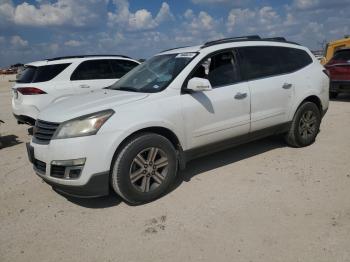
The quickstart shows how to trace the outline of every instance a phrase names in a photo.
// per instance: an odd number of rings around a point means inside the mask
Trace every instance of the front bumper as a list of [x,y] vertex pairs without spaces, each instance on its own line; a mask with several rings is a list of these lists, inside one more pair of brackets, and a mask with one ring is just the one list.
[[55,190],[62,193],[70,196],[86,198],[91,197],[95,197],[104,196],[109,194],[109,171],[98,173],[96,174],[92,174],[86,183],[82,185],[70,185],[58,183],[47,177],[45,172],[41,169],[36,167],[36,161],[34,154],[34,148],[28,143],[26,144],[27,149],[28,157],[30,161],[33,165],[34,170],[39,177],[40,177]]
[[59,184],[46,179],[42,176],[37,173],[41,178],[55,190],[66,195],[75,197],[84,198],[92,198],[97,197],[104,196],[109,194],[109,172],[102,172],[104,173],[99,173],[91,175],[91,177],[85,185],[77,186],[72,186]]
[[[51,140],[49,144],[43,145],[31,142],[27,144],[28,157],[33,164],[35,173],[55,189],[62,192],[73,196],[84,197],[97,197],[109,194],[109,172],[113,156],[118,142],[114,141],[116,133],[108,133],[106,134],[66,139]],[[59,161],[64,162],[78,159],[85,159],[85,163],[81,169],[80,175],[72,179],[66,176],[57,177],[57,171],[54,167],[58,167],[52,163]]]
[[341,81],[331,81],[330,86],[330,92],[339,93],[350,93],[350,80],[346,81],[345,80]]

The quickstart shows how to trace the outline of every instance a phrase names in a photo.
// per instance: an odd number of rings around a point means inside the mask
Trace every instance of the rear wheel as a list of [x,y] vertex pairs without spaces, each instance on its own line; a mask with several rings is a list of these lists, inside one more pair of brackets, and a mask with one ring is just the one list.
[[134,204],[139,204],[151,201],[159,197],[165,193],[176,177],[177,169],[177,163],[176,150],[170,141],[161,135],[155,134],[142,134],[128,141],[118,155],[114,162],[111,178],[112,185],[115,192],[128,202]]
[[307,146],[311,144],[315,141],[317,134],[318,134],[321,121],[321,116],[319,108],[315,104],[311,102],[304,102],[298,109],[293,118],[290,130],[288,132],[285,137],[287,144],[294,147],[302,147]]

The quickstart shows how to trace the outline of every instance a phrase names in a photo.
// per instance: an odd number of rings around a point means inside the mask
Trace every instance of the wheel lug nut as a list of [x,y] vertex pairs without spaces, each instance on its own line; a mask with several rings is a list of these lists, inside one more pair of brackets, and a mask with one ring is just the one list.
[[149,166],[146,164],[145,163],[144,168],[147,168]]
[[146,170],[143,170],[142,173],[145,174],[146,174]]

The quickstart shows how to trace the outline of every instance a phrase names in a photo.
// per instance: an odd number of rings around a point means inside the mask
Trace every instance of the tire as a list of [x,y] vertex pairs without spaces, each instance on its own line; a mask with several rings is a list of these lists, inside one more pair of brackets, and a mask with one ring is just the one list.
[[329,98],[334,99],[338,96],[338,93],[336,92],[329,92]]
[[143,133],[127,141],[113,162],[111,176],[111,183],[115,192],[127,202],[133,204],[140,204],[149,202],[154,200],[166,193],[169,187],[175,180],[177,172],[177,153],[172,143],[167,139],[161,135],[149,133]]
[[310,145],[315,141],[316,137],[319,132],[319,129],[321,121],[321,114],[319,108],[314,103],[310,102],[305,102],[298,108],[296,112],[292,121],[290,129],[285,136],[285,140],[288,145],[294,147],[304,147]]

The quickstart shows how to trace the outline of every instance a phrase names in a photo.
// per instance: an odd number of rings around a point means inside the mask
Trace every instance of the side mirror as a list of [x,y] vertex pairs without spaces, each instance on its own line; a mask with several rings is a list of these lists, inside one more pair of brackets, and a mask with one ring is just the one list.
[[187,88],[189,90],[197,92],[202,91],[208,91],[212,90],[212,87],[209,81],[209,80],[202,78],[194,77],[188,81]]

